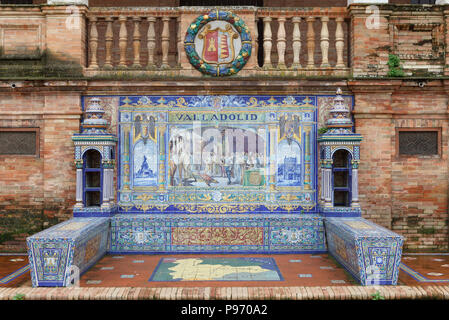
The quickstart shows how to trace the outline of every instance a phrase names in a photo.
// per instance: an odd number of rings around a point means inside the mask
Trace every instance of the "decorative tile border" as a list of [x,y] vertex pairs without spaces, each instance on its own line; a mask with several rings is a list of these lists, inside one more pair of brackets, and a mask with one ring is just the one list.
[[24,274],[30,270],[30,265],[27,265],[22,267],[10,274],[5,277],[0,279],[0,284],[7,284],[15,279],[20,276]]
[[408,266],[403,263],[400,264],[400,269],[417,281],[419,282],[440,283],[444,283],[448,282],[449,284],[449,279],[430,279],[418,272]]

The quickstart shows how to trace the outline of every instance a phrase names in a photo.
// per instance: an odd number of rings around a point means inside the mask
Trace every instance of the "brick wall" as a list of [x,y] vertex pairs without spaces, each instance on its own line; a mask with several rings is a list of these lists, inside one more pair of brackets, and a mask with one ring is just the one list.
[[[385,90],[374,92],[366,88],[362,89],[354,84],[356,131],[364,136],[364,140],[361,145],[361,161],[359,175],[359,185],[360,201],[364,217],[380,224],[406,237],[404,249],[409,250],[448,250],[448,168],[449,164],[447,155],[448,145],[447,97],[440,82],[432,82],[426,90],[418,88],[416,82],[409,82],[401,87],[389,86],[385,81]],[[398,140],[396,134],[397,128],[428,128],[441,130],[441,155],[423,156],[399,156],[397,152]],[[367,82],[359,82],[356,84],[366,86]]]
[[[442,134],[441,141],[441,155],[431,156],[401,156],[394,152],[392,159],[392,230],[407,235],[407,247],[417,249],[440,249],[448,246],[448,155],[448,123],[446,118],[447,98],[445,93],[425,92],[405,92],[394,96],[392,100],[392,106],[396,116],[392,123],[395,128],[434,128],[441,129]],[[392,145],[393,149],[398,143],[398,136],[393,132],[392,137]],[[414,99],[409,99],[412,93]]]
[[0,127],[13,128],[39,128],[39,137],[40,151],[38,156],[22,156],[4,155],[0,157],[0,252],[9,251],[23,251],[25,247],[25,237],[59,222],[70,218],[75,195],[75,170],[73,162],[74,153],[70,135],[79,131],[80,103],[80,94],[72,93],[43,92],[41,88],[32,93],[0,93],[0,102],[2,109],[0,116]]

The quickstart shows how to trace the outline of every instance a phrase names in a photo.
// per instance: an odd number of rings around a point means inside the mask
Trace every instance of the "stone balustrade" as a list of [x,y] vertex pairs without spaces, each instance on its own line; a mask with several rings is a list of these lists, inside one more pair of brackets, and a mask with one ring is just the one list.
[[[250,31],[252,46],[251,55],[242,70],[238,72],[237,77],[298,77],[307,76],[373,78],[395,76],[436,77],[449,75],[449,39],[446,34],[449,26],[449,11],[446,6],[424,6],[379,4],[376,13],[369,11],[369,4],[352,4],[347,7],[291,8],[247,7],[224,7],[220,10],[231,10],[243,20]],[[209,13],[214,7],[95,7],[79,6],[45,5],[26,6],[0,5],[0,76],[35,77],[97,76],[115,79],[117,74],[129,74],[130,79],[139,74],[198,78],[202,76],[190,63],[184,48],[185,32],[197,17]],[[400,59],[400,67],[404,70],[390,70],[388,63],[391,54]],[[37,61],[33,66],[25,62],[30,59]]]
[[[171,74],[175,76],[201,76],[199,72],[191,66],[184,50],[184,35],[188,27],[197,16],[208,13],[212,8],[197,8],[182,7],[178,8],[90,8],[87,16],[88,46],[88,61],[86,71],[88,75],[98,75],[116,72],[155,74]],[[303,75],[337,75],[344,76],[349,74],[348,41],[348,29],[346,8],[307,8],[283,10],[269,8],[237,7],[232,10],[244,20],[251,32],[252,42],[252,55],[246,66],[239,74],[243,76],[262,75],[288,76]]]
[[348,71],[348,28],[346,20],[346,8],[305,8],[298,10],[282,10],[274,11],[267,8],[257,10],[257,18],[263,21],[263,41],[258,45],[263,47],[263,62],[260,67],[264,70],[298,72],[308,75],[345,75]]
[[[88,71],[97,70],[129,69],[134,70],[165,70],[177,67],[180,45],[176,43],[181,41],[181,37],[177,36],[178,32],[176,28],[179,21],[179,13],[177,9],[143,8],[135,10],[131,8],[92,8],[87,15],[88,27]],[[175,45],[176,50],[171,50],[170,45]]]

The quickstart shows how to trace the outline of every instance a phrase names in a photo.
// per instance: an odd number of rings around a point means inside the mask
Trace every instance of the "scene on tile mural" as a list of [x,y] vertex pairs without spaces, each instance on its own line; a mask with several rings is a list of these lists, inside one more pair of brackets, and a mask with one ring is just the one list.
[[[335,288],[330,298],[335,299],[350,286],[365,288],[369,298],[380,299],[384,291],[371,291],[373,285],[386,290],[403,285],[402,294],[449,296],[448,171],[447,105],[449,68],[445,58],[449,51],[447,32],[449,1],[372,0],[280,1],[249,0],[240,2],[203,0],[123,1],[101,0],[34,0],[1,2],[0,15],[0,300],[3,288],[84,287],[179,288],[177,299],[184,299],[182,288],[266,287],[299,288],[313,286]],[[439,286],[435,291],[412,291],[411,286]],[[299,292],[292,299],[303,299]]]

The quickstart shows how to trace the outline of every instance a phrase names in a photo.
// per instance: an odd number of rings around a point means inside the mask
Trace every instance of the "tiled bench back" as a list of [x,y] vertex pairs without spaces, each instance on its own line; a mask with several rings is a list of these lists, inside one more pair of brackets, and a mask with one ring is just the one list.
[[307,253],[326,252],[323,218],[317,215],[237,214],[215,215],[217,214],[192,214],[188,215],[180,214],[145,214],[137,215],[124,214],[111,217],[111,230],[110,253],[228,253],[232,252],[251,253],[275,253],[286,252]]

